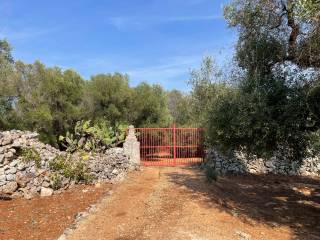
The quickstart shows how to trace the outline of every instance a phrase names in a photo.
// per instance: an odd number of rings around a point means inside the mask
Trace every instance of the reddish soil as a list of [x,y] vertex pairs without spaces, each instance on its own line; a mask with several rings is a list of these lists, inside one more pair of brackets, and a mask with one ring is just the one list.
[[0,240],[11,240],[26,239],[30,240],[35,239],[39,240],[56,239],[63,233],[64,229],[72,224],[77,213],[86,210],[90,205],[95,203],[99,199],[103,197],[112,187],[110,184],[106,184],[98,188],[91,186],[76,186],[66,191],[66,192],[48,197],[38,197],[31,200],[21,199],[17,199],[6,201],[0,201]]
[[77,212],[85,210],[89,205],[98,201],[97,210],[84,219],[73,233],[67,237],[68,240],[95,239],[93,240],[106,239],[127,240],[134,239],[203,240],[212,239],[233,240],[256,239],[261,240],[320,239],[320,179],[293,177],[267,176],[232,176],[222,177],[216,182],[208,183],[200,170],[182,167],[176,168],[164,168],[148,167],[139,172],[131,173],[128,179],[117,185],[105,185],[100,188],[92,186],[79,186],[62,194],[45,198],[38,198],[31,200],[18,199],[9,201],[0,201],[0,239],[56,239],[63,231],[67,227],[71,225]]
[[120,186],[111,197],[102,201],[98,208],[98,212],[91,215],[80,224],[73,234],[69,236],[67,240],[94,239],[115,239],[119,240],[140,239],[161,239],[180,240],[191,239],[195,240],[218,239],[258,239],[262,240],[271,239],[279,240],[294,239],[320,239],[320,180],[307,178],[270,176],[232,176],[221,178],[217,182],[208,184],[200,170],[187,168],[151,168],[146,168],[142,173],[131,181]]

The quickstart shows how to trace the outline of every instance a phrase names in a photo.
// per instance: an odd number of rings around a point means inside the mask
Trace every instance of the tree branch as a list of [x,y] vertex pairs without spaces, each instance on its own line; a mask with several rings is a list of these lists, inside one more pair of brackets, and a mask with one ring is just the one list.
[[[288,53],[287,60],[295,60],[296,54],[296,48],[297,38],[300,33],[300,29],[299,25],[295,22],[293,10],[293,5],[289,10],[287,7],[287,16],[288,20],[287,25],[291,28],[291,32],[288,41]],[[289,3],[292,1],[288,1]]]

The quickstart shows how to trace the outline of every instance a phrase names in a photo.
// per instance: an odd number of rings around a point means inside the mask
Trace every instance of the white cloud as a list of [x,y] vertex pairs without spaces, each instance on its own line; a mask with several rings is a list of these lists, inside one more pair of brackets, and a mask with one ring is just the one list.
[[158,17],[154,16],[144,17],[111,17],[107,19],[107,22],[115,27],[120,30],[133,29],[141,29],[150,26],[164,24],[176,23],[183,22],[207,21],[216,20],[221,20],[224,18],[220,15],[206,15],[202,16],[186,16],[166,17],[162,17],[164,16]]
[[112,72],[119,72],[129,74],[131,84],[134,86],[143,81],[151,83],[157,83],[169,89],[173,88],[186,89],[187,85],[186,81],[189,79],[189,75],[191,70],[200,66],[203,56],[214,56],[219,66],[223,66],[226,52],[219,53],[219,49],[209,49],[201,54],[187,55],[181,55],[161,58],[157,60],[135,59],[123,57],[108,56],[84,59],[79,63],[78,61],[76,69],[82,72],[89,72],[84,77],[89,78],[92,74]]
[[12,29],[7,27],[3,27],[5,28],[0,28],[0,38],[5,38],[9,40],[10,41],[23,40],[27,40],[36,38],[42,36],[47,35],[58,30],[57,28],[48,28],[44,29],[32,28],[25,28],[17,30]]
[[167,64],[163,62],[156,65],[148,66],[141,68],[137,68],[126,71],[132,80],[134,85],[142,81],[146,81],[154,83],[158,83],[162,85],[167,87],[171,85],[174,79],[181,78],[181,84],[187,84],[184,82],[182,82],[187,80],[187,76],[191,68],[195,67],[201,60],[202,56],[180,56],[169,59],[166,59]]
[[180,22],[195,21],[199,21],[216,20],[222,20],[223,18],[222,16],[218,15],[208,15],[206,16],[191,16],[177,17],[173,17],[165,19],[163,19],[163,22]]

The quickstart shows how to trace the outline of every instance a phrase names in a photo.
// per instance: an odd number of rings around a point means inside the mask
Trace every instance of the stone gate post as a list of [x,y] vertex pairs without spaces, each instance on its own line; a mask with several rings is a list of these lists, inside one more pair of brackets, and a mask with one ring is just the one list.
[[130,161],[138,165],[140,165],[140,143],[137,139],[135,135],[135,131],[134,126],[130,125],[129,128],[128,133],[123,146],[124,150],[124,152],[128,157],[129,155]]

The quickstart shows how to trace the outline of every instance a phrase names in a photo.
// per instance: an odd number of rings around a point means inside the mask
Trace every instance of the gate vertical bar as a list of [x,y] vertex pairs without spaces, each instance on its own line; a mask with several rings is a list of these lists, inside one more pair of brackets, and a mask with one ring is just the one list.
[[137,133],[140,144],[140,151],[142,164],[146,166],[167,166],[190,165],[201,163],[205,157],[204,142],[204,129],[200,128],[185,128],[177,127],[176,124],[172,124],[171,127],[163,128],[136,128]]
[[174,144],[173,142],[174,146],[174,165],[176,165],[176,126],[174,122],[173,127],[173,140]]

